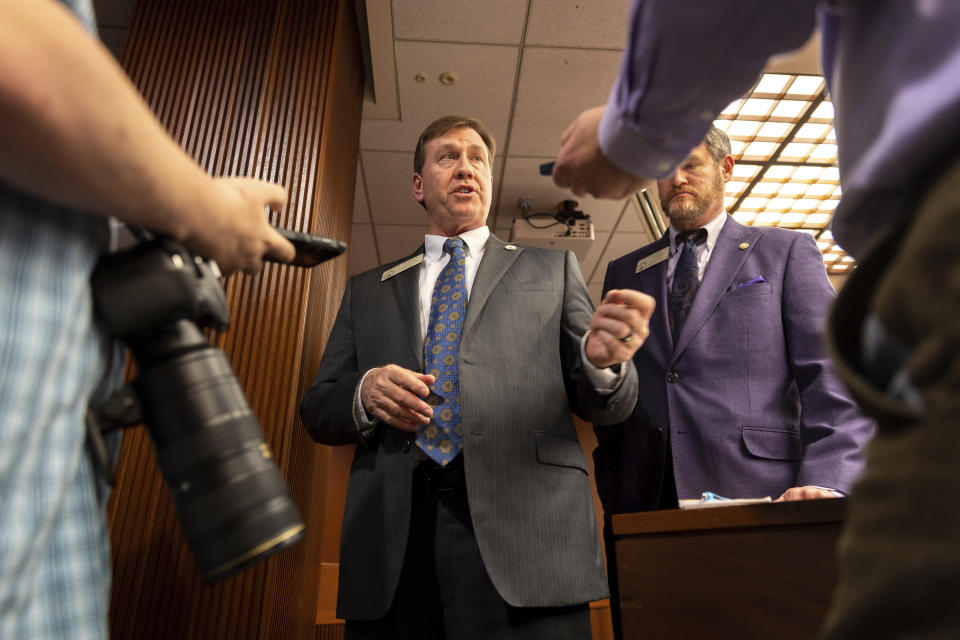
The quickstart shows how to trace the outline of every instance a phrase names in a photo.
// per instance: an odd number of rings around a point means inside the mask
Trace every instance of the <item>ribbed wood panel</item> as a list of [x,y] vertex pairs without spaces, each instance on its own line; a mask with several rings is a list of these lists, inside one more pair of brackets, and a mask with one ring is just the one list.
[[[346,240],[350,234],[363,77],[354,5],[350,0],[207,1],[175,0],[138,0],[123,54],[125,68],[168,130],[201,165],[214,175],[248,175],[276,181],[288,187],[289,203],[274,224]],[[114,551],[114,578],[111,623],[113,638],[315,638],[316,597],[319,578],[328,449],[311,444],[295,415],[298,401],[313,375],[336,312],[346,279],[346,259],[340,258],[310,271],[270,264],[256,277],[235,275],[227,282],[232,328],[214,339],[226,350],[307,525],[307,540],[266,562],[212,587],[203,583],[183,539],[169,496],[156,468],[152,447],[143,429],[126,432],[117,474],[117,487],[109,512]]]

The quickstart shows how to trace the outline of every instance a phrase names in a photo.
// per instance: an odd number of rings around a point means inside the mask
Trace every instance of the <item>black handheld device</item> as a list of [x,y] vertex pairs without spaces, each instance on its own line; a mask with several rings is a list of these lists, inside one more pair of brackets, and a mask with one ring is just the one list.
[[296,257],[290,264],[300,267],[312,267],[341,254],[346,249],[346,244],[341,241],[282,228],[274,227],[277,232],[293,244],[296,250]]

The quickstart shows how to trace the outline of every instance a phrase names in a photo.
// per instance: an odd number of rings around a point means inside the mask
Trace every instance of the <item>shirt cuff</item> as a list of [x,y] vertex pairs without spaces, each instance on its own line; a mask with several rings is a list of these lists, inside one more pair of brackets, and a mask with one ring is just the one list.
[[355,394],[353,410],[353,415],[355,423],[362,437],[366,439],[374,435],[376,429],[380,422],[378,418],[370,420],[362,404],[361,393],[363,382],[372,369],[364,374],[358,383]]
[[628,123],[623,114],[611,101],[606,107],[598,129],[598,143],[606,158],[622,170],[635,176],[653,180],[666,177],[682,162],[692,147],[685,148],[685,144],[677,140],[671,148],[656,143],[637,131]]
[[588,331],[582,336],[580,347],[581,357],[586,375],[596,392],[602,395],[608,395],[613,393],[620,386],[626,375],[626,368],[620,364],[605,368],[598,368],[591,363],[586,354],[585,349],[586,340],[590,332]]

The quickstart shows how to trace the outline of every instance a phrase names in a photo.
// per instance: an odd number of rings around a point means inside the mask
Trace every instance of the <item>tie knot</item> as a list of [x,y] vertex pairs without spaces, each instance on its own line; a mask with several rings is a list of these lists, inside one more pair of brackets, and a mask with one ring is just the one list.
[[704,228],[694,230],[686,231],[678,233],[676,243],[679,247],[680,244],[688,244],[697,245],[702,243],[706,240],[707,232]]
[[444,242],[443,249],[444,251],[452,255],[456,255],[463,252],[463,240],[458,236],[456,237],[449,238]]

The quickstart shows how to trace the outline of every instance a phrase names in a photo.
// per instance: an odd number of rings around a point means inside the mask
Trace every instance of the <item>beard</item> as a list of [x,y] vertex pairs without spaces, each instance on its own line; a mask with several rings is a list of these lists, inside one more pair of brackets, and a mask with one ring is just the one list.
[[705,215],[715,204],[718,198],[722,201],[724,194],[724,183],[722,174],[718,172],[712,185],[704,192],[700,193],[694,192],[690,193],[692,198],[671,199],[671,193],[661,200],[661,209],[670,220],[677,220],[688,221],[695,220]]

